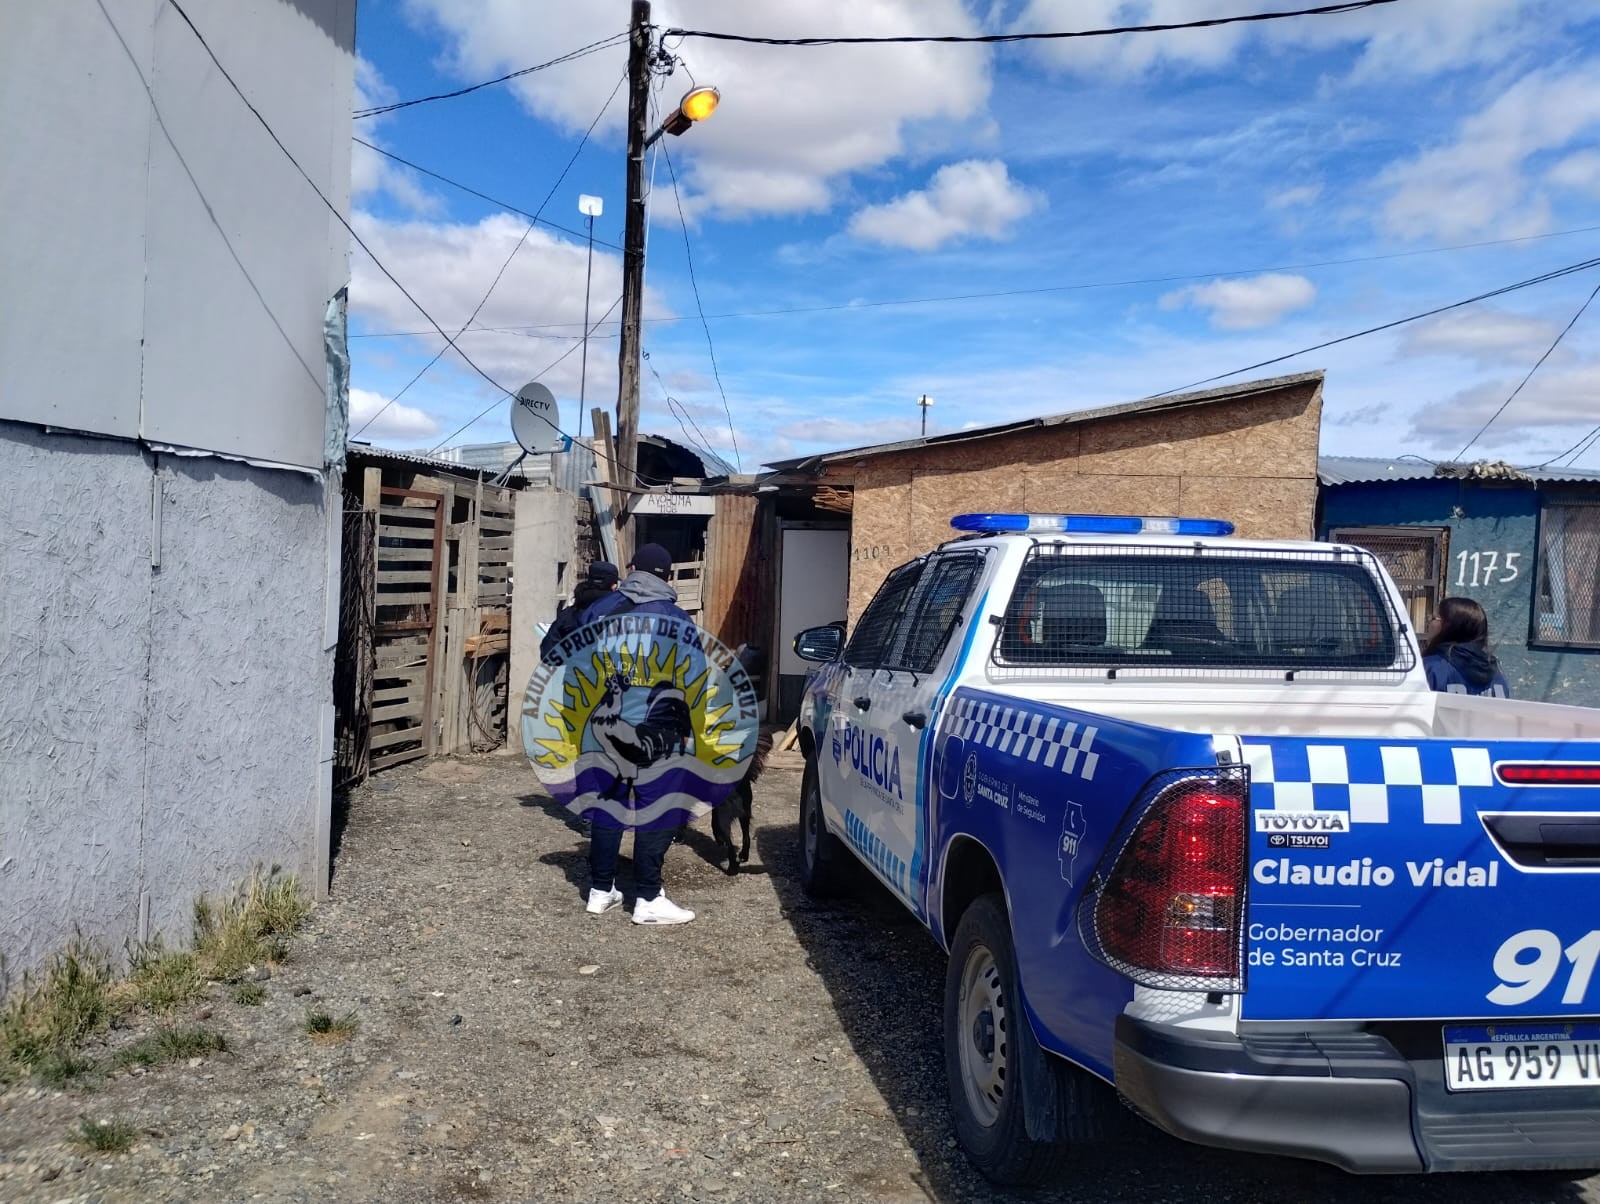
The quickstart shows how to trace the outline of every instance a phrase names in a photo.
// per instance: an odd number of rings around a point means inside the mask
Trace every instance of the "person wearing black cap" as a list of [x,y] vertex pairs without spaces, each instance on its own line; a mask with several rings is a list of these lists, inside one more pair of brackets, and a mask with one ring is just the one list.
[[[693,619],[677,605],[677,593],[669,582],[673,562],[670,553],[659,544],[648,543],[635,550],[629,572],[616,589],[600,597],[585,610],[578,621],[580,627],[616,612],[659,615],[677,619],[688,627],[694,627]],[[662,889],[662,864],[677,830],[670,828],[634,829],[634,875],[637,894],[632,920],[637,924],[662,925],[682,924],[693,920],[696,914],[671,902]],[[586,911],[601,915],[622,903],[622,893],[615,888],[614,877],[624,829],[599,812],[592,819],[590,853],[591,886]],[[664,739],[675,740],[689,733],[681,724],[672,721],[659,733]]]
[[604,561],[597,561],[590,564],[585,577],[576,588],[573,603],[561,608],[542,641],[540,651],[541,659],[550,662],[560,641],[570,635],[580,627],[582,614],[597,601],[616,589],[619,581],[618,569],[614,564]]

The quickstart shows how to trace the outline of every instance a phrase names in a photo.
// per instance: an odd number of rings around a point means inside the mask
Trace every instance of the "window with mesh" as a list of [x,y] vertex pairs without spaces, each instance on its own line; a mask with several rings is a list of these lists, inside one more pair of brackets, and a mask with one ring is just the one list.
[[892,651],[902,616],[924,569],[924,562],[917,561],[896,570],[886,579],[861,617],[842,657],[844,663],[859,668],[880,666]]
[[1376,578],[1376,565],[1370,553],[1328,550],[1266,556],[1247,550],[1197,548],[1189,553],[1157,548],[1132,550],[1077,544],[1040,544],[1031,549],[1011,596],[992,654],[996,676],[1114,675],[1124,669],[1193,676],[1289,674],[1306,670],[1401,675],[1415,665],[1412,646],[1398,636],[1402,621]]
[[1600,501],[1547,503],[1541,510],[1536,601],[1533,619],[1535,641],[1542,644],[1600,648]]
[[1442,584],[1448,549],[1448,528],[1373,527],[1349,527],[1330,530],[1330,542],[1353,544],[1372,552],[1393,579],[1406,603],[1409,618],[1414,630],[1423,632],[1443,596]]
[[925,573],[925,580],[908,619],[899,652],[894,658],[894,667],[927,674],[935,669],[950,638],[962,620],[964,608],[980,575],[983,561],[976,552],[941,556]]

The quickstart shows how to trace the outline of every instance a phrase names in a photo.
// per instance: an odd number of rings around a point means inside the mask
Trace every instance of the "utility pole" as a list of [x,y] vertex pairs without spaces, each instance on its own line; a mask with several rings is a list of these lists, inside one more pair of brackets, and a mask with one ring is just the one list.
[[[628,73],[629,85],[625,230],[617,418],[616,461],[609,473],[614,483],[631,490],[636,484],[640,378],[640,329],[642,309],[645,232],[644,152],[647,137],[651,39],[649,26],[651,6],[648,0],[632,0]],[[620,493],[617,509],[617,555],[623,568],[633,555],[632,493]]]

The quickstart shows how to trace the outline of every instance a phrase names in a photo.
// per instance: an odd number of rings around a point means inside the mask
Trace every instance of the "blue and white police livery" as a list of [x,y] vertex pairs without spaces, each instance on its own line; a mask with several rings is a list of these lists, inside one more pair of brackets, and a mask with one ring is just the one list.
[[1600,714],[1586,709],[1430,692],[1401,595],[1372,555],[1350,546],[1232,539],[1232,525],[1209,519],[988,513],[954,518],[960,537],[891,573],[845,644],[832,628],[801,633],[796,650],[821,660],[802,705],[802,882],[816,894],[840,887],[846,851],[922,920],[947,951],[946,1054],[956,1134],[978,1168],[1000,1183],[1047,1178],[1067,1147],[1126,1116],[1118,1095],[1147,1120],[1194,1142],[1311,1158],[1363,1172],[1600,1167]]

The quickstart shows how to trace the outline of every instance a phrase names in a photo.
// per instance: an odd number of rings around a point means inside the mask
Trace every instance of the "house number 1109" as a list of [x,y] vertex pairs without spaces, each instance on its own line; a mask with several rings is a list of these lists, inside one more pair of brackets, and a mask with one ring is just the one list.
[[[1506,584],[1516,580],[1519,575],[1518,562],[1523,553],[1486,551],[1482,552],[1462,552],[1457,555],[1458,571],[1455,585],[1477,587],[1492,584]],[[1470,580],[1468,568],[1470,563]]]

